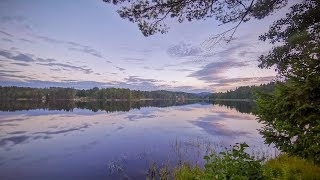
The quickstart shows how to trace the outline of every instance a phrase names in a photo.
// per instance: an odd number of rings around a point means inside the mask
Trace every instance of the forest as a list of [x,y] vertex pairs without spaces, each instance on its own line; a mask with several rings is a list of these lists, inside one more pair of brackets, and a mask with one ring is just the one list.
[[255,85],[251,86],[243,86],[239,87],[234,90],[229,90],[226,92],[212,93],[211,97],[209,98],[214,99],[245,99],[252,100],[257,99],[257,93],[271,93],[274,91],[276,82],[269,82],[271,83],[263,84],[262,84],[258,86]]
[[121,88],[101,88],[95,87],[91,89],[85,90],[84,89],[80,90],[72,88],[62,88],[58,87],[42,88],[18,87],[0,87],[0,100],[4,101],[7,100],[47,100],[45,101],[54,100],[64,100],[77,99],[84,100],[88,99],[103,100],[129,100],[152,99],[175,99],[179,100],[192,99],[200,99],[206,97],[200,97],[198,94],[181,92],[177,92],[161,90],[155,91],[147,91],[133,90]]
[[178,92],[162,90],[152,91],[147,91],[133,90],[122,88],[101,88],[95,87],[91,89],[82,89],[82,90],[71,88],[62,88],[58,87],[42,88],[18,87],[0,87],[0,99],[3,100],[59,100],[76,99],[85,100],[89,99],[102,100],[130,100],[153,99],[165,99],[169,100],[176,99],[182,100],[189,99],[206,99],[210,96],[210,99],[244,99],[253,100],[257,98],[256,94],[259,92],[262,93],[270,93],[274,90],[275,84],[274,82],[270,82],[270,83],[257,86],[243,86],[239,87],[234,90],[229,90],[225,92],[212,93],[204,96],[200,93],[194,93]]

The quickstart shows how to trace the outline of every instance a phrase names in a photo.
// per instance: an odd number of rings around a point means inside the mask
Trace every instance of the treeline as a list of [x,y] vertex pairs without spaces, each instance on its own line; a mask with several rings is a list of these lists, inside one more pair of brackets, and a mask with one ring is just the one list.
[[45,88],[40,88],[20,87],[14,87],[16,86],[8,87],[1,87],[0,85],[0,99],[3,100],[13,100],[26,99],[39,100],[43,99],[47,100],[64,99],[71,99],[75,98],[76,94],[76,90],[72,88],[61,88],[57,87]]
[[202,101],[195,100],[197,101],[187,101],[165,100],[143,101],[90,101],[86,102],[69,100],[63,101],[56,101],[52,100],[54,101],[49,101],[45,102],[41,101],[8,101],[0,104],[0,111],[5,111],[9,112],[27,110],[34,110],[38,109],[49,110],[72,111],[75,109],[86,109],[90,110],[94,112],[100,111],[104,111],[109,113],[122,111],[124,112],[128,111],[132,109],[139,109],[145,107],[164,107],[177,106],[190,104],[197,103],[201,103],[208,104],[210,103],[204,100]]
[[86,97],[94,99],[179,99],[190,99],[198,98],[200,97],[195,94],[191,93],[179,92],[175,92],[162,90],[154,91],[146,91],[134,90],[119,88],[101,88],[103,89],[96,88],[92,88],[94,89],[84,90],[77,90],[77,92],[76,96],[79,97]]
[[257,86],[243,86],[239,87],[234,90],[231,90],[226,92],[212,93],[211,97],[209,98],[214,99],[256,99],[256,93],[258,92],[267,93],[272,93],[275,87],[275,83],[274,82],[270,82],[270,83]]
[[61,100],[81,98],[85,99],[110,100],[123,99],[121,100],[144,99],[177,99],[181,100],[188,99],[198,99],[199,97],[197,94],[181,92],[163,91],[165,90],[153,91],[145,91],[133,90],[121,88],[100,88],[100,89],[96,87],[91,89],[85,90],[81,90],[70,88],[60,88],[56,87],[46,88],[40,88],[18,87],[0,87],[0,100],[17,100],[21,99],[42,100]]
[[[183,100],[190,99],[197,99],[206,98],[206,96],[201,96],[198,94],[193,93],[177,92],[161,90],[155,91],[147,91],[133,90],[122,88],[95,88],[84,90],[83,88],[82,90],[71,88],[61,88],[57,87],[43,88],[17,87],[0,87],[0,100],[20,100],[24,99],[33,100],[47,100],[45,101],[54,100],[83,99],[108,100],[129,100],[152,99],[164,99],[168,100],[173,99]],[[271,93],[274,89],[275,83],[272,82],[267,84],[263,84],[259,86],[243,86],[236,89],[232,90],[226,92],[212,93],[210,97],[212,99],[256,99],[256,92]]]

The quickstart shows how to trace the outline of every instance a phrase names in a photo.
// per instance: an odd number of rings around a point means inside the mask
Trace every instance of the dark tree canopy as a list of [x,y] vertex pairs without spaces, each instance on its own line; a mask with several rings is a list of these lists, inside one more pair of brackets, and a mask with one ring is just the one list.
[[273,44],[277,45],[266,55],[259,58],[261,68],[267,68],[275,66],[283,82],[279,82],[274,93],[261,95],[258,100],[259,116],[260,121],[266,125],[261,131],[268,144],[272,143],[283,151],[295,155],[314,160],[320,163],[320,58],[320,0],[306,0],[301,3],[292,6],[290,12],[283,18],[275,22],[267,33],[259,37],[264,41],[268,40]]
[[250,99],[252,100],[257,98],[256,95],[257,92],[264,93],[270,93],[274,91],[275,82],[270,82],[270,83],[264,84],[262,84],[258,86],[252,85],[254,86],[243,86],[239,87],[234,90],[229,90],[226,92],[212,93],[211,98],[214,99],[245,99],[249,100]]
[[285,78],[292,77],[299,78],[300,80],[304,80],[309,76],[319,75],[320,68],[319,64],[320,48],[320,7],[319,9],[320,1],[318,0],[305,0],[300,4],[296,4],[291,7],[285,18],[280,19],[273,23],[268,32],[258,38],[264,41],[268,40],[273,44],[282,44],[277,46],[276,46],[265,56],[260,56],[259,60],[261,68],[269,68],[275,65],[280,76]]
[[179,22],[207,19],[208,18],[214,18],[224,24],[229,23],[237,23],[234,27],[227,31],[219,35],[219,38],[224,38],[227,40],[231,40],[234,33],[240,24],[253,18],[261,19],[271,14],[286,5],[288,0],[103,0],[104,2],[111,3],[115,5],[119,5],[122,7],[117,11],[121,17],[137,24],[144,36],[149,36],[159,32],[164,33],[168,32],[168,27],[165,22],[168,17],[176,20]]

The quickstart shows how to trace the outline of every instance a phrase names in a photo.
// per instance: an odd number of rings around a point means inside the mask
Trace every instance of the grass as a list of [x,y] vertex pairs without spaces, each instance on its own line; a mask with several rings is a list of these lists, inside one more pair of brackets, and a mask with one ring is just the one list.
[[264,168],[264,173],[267,178],[267,179],[278,180],[320,180],[320,167],[306,160],[296,157],[294,157],[283,154],[276,158],[271,160],[267,161]]
[[185,163],[179,165],[173,169],[173,179],[178,180],[192,180],[197,179],[204,176],[204,172],[202,168],[198,166],[192,166],[189,162],[185,162]]
[[[237,144],[228,148],[221,148],[224,146],[217,144],[211,144],[204,140],[199,139],[191,140],[191,139],[184,142],[176,140],[172,145],[173,150],[180,161],[177,162],[174,158],[175,156],[168,161],[161,164],[151,163],[146,174],[146,179],[151,180],[252,180],[260,179],[263,180],[320,180],[320,166],[298,157],[290,156],[283,154],[279,154],[276,150],[275,152],[260,150],[254,147],[250,149],[246,149],[247,145],[241,144]],[[110,174],[114,173],[118,173],[127,178],[125,165],[122,163],[125,157],[108,163]],[[203,161],[199,160],[198,158],[204,157]],[[250,150],[252,151],[250,154],[246,153]],[[174,163],[171,167],[169,162]]]
[[[296,157],[290,156],[283,154],[275,158],[267,161],[262,165],[262,179],[265,180],[320,180],[320,167],[306,160]],[[176,167],[170,168],[168,163],[158,170],[154,163],[149,171],[152,176],[148,176],[147,179],[152,180],[158,180],[156,179],[165,180],[210,180],[220,180],[220,176],[212,175],[208,176],[208,172],[206,168],[191,164],[188,162],[180,163]],[[238,180],[236,176],[229,178],[227,178],[231,176],[226,175],[222,180]],[[253,178],[245,178],[241,177],[239,180],[248,180]],[[226,173],[230,167],[223,167]],[[219,177],[217,178],[211,178],[213,177]]]
[[152,164],[148,171],[146,179],[149,180],[172,180],[170,179],[179,180],[196,180],[204,176],[205,172],[204,171],[201,167],[197,166],[193,166],[190,162],[186,162],[182,163],[180,162],[177,166],[172,169],[170,168],[169,163],[166,163],[163,167],[158,170],[158,169],[155,163]]

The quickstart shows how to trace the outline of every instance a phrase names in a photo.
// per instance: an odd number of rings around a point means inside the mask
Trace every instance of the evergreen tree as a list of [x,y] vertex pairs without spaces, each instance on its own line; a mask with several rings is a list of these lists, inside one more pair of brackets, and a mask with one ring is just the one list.
[[290,154],[298,155],[307,158],[320,162],[320,58],[320,13],[319,0],[306,0],[299,4],[294,5],[286,17],[275,22],[268,32],[259,38],[263,40],[269,40],[273,43],[280,42],[281,45],[274,47],[267,56],[260,56],[260,67],[265,68],[276,66],[280,78],[285,81],[279,82],[276,87],[276,91],[272,94],[260,94],[258,102],[259,114],[259,120],[266,125],[261,131],[268,144],[272,143],[281,150]]

